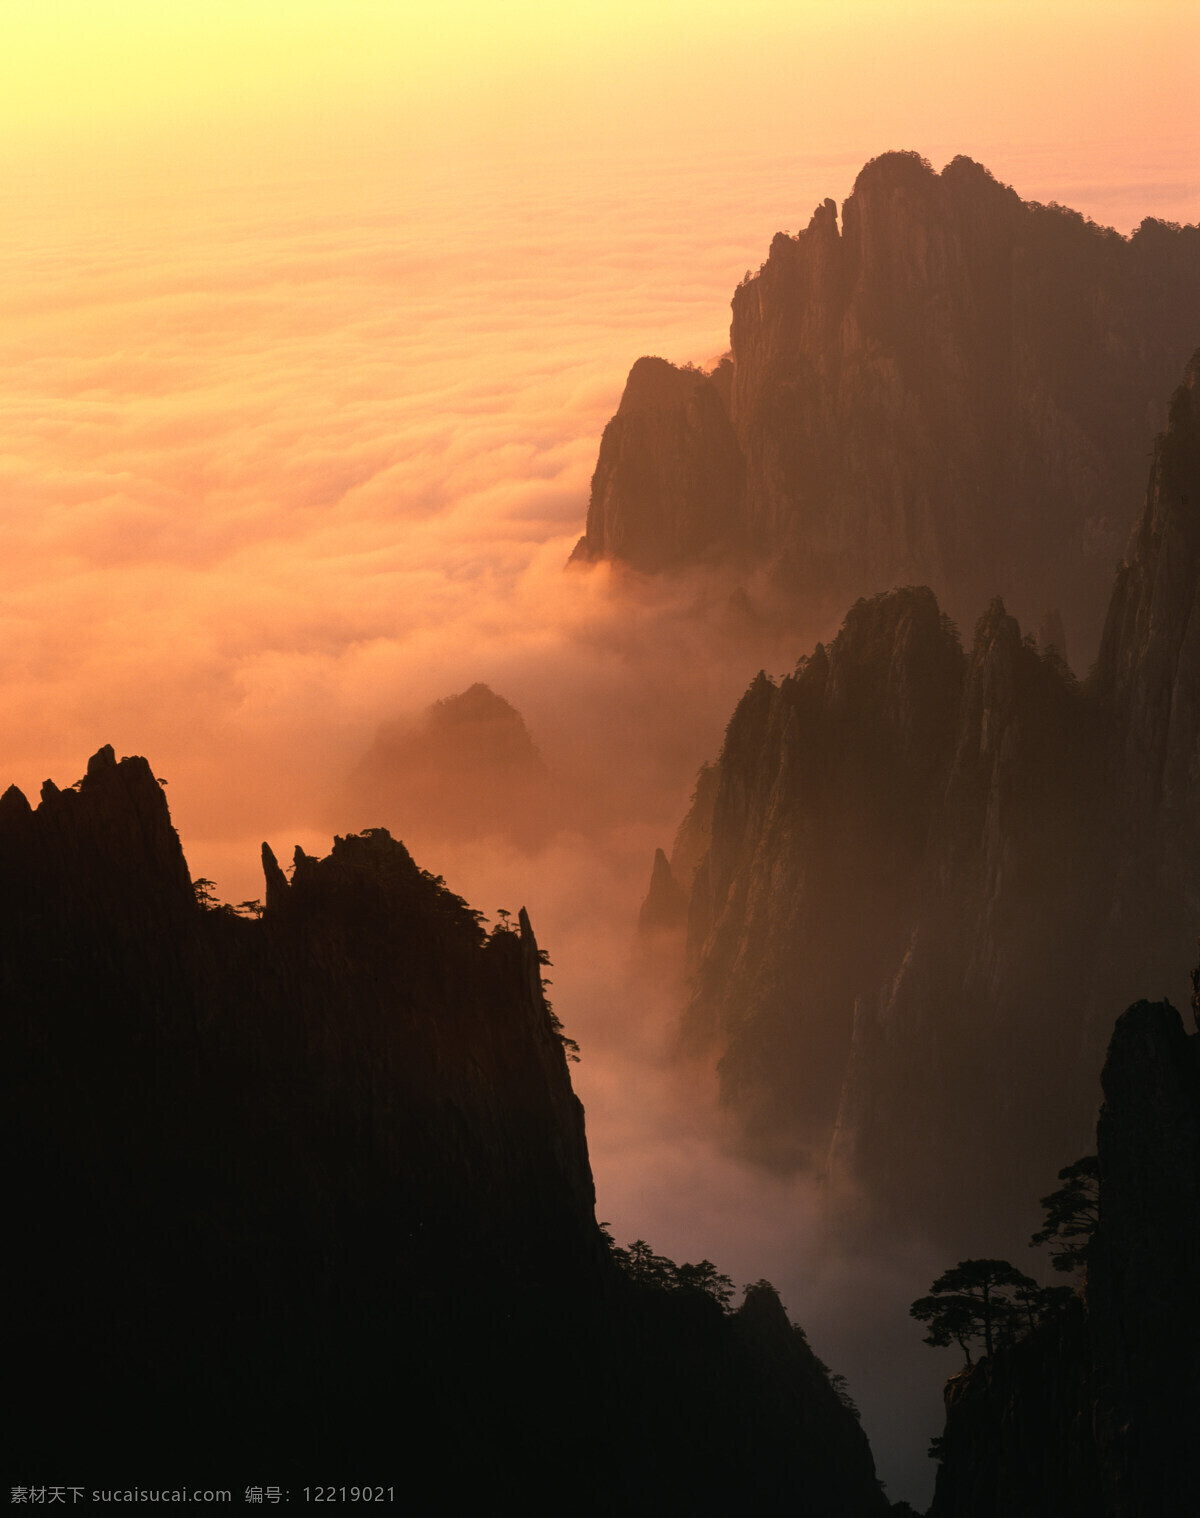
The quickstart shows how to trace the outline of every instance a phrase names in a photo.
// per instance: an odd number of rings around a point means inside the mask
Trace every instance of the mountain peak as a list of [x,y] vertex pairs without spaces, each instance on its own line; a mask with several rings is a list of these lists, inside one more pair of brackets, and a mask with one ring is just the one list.
[[116,767],[117,762],[112,745],[108,744],[103,746],[89,759],[86,772],[89,777],[94,777]]
[[0,826],[10,820],[24,819],[32,815],[32,809],[24,793],[15,785],[10,785],[0,797]]
[[856,177],[852,194],[866,188],[880,187],[919,186],[926,187],[934,184],[938,177],[929,160],[915,150],[889,150],[868,160]]
[[732,298],[731,361],[720,382],[660,358],[640,358],[600,445],[584,536],[572,561],[614,560],[651,575],[705,562],[747,573],[767,564],[773,596],[831,617],[858,597],[904,583],[926,583],[960,623],[998,590],[1025,625],[1034,626],[1046,605],[1058,606],[1069,645],[1084,664],[1095,649],[1139,477],[1147,432],[1200,338],[1200,235],[1159,222],[1128,239],[1063,209],[1026,203],[978,162],[960,154],[939,173],[916,152],[895,150],[865,164],[841,210],[826,198],[800,233],[776,235],[763,266],[739,285]]
[[679,932],[687,926],[687,899],[685,891],[676,880],[664,850],[658,847],[655,852],[649,888],[640,910],[638,921],[638,933],[643,936],[661,932]]
[[427,710],[431,722],[447,726],[497,720],[525,727],[517,709],[505,698],[494,691],[486,683],[476,682],[462,692],[439,699]]
[[836,238],[838,231],[838,212],[836,202],[831,198],[826,198],[814,209],[806,231],[810,236],[823,234]]
[[433,702],[420,716],[381,723],[371,746],[349,780],[355,806],[365,809],[372,822],[385,822],[401,835],[422,840],[504,835],[519,847],[533,849],[543,843],[556,824],[556,801],[552,779],[518,709],[484,682],[477,682],[462,691]]
[[626,415],[634,412],[675,409],[685,406],[696,390],[708,377],[699,370],[679,367],[659,357],[646,355],[635,362],[629,374],[617,412]]

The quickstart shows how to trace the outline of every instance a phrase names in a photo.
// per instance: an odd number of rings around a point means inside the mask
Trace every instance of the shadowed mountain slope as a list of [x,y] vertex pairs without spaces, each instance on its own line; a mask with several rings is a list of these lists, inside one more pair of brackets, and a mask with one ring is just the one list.
[[0,958],[9,1208],[20,1223],[6,1325],[6,1365],[21,1378],[7,1430],[15,1481],[234,1486],[264,1479],[300,1486],[347,1482],[391,1486],[427,1511],[489,1505],[507,1488],[538,1509],[597,1513],[811,1509],[847,1518],[886,1512],[863,1431],[779,1306],[752,1294],[733,1315],[700,1289],[645,1289],[623,1274],[596,1223],[581,1105],[572,1092],[559,1029],[541,993],[541,955],[524,912],[519,931],[483,932],[476,915],[383,830],[338,839],[325,860],[297,851],[290,880],[265,845],[266,908],[247,918],[198,896],[150,766],[103,748],[70,790],[47,785],[36,811],[15,788],[0,798]]
[[1148,984],[1177,996],[1186,984],[1191,927],[1200,916],[1200,615],[1200,363],[1193,359],[1157,446],[1144,510],[1120,571],[1095,674],[1080,687],[1053,648],[1035,646],[997,599],[980,621],[967,654],[929,589],[903,589],[855,605],[835,641],[817,650],[777,685],[760,674],[732,716],[720,761],[709,849],[690,881],[689,951],[694,993],[683,1024],[686,1044],[719,1062],[723,1099],[736,1117],[742,1148],[773,1166],[813,1169],[882,1217],[936,1233],[950,1222],[963,1250],[1002,1253],[1047,1171],[1087,1145],[1104,1037],[1100,1009]]
[[602,440],[579,560],[616,559],[646,573],[698,562],[768,561],[781,592],[833,613],[856,597],[906,583],[928,583],[954,617],[965,617],[999,593],[1029,626],[1050,606],[1060,607],[1072,648],[1094,650],[1149,437],[1185,361],[1200,340],[1200,230],[1147,220],[1127,239],[1060,206],[1026,203],[971,159],[958,156],[938,174],[914,153],[887,153],[865,165],[841,211],[827,199],[798,235],[776,234],[766,262],[733,296],[729,356],[710,376],[641,358]]

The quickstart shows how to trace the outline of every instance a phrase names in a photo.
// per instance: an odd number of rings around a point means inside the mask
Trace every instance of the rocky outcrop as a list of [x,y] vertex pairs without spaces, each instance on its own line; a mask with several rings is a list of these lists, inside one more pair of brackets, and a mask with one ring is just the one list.
[[1172,1518],[1194,1507],[1197,1466],[1193,1412],[1200,1401],[1200,1316],[1194,1287],[1200,1262],[1200,1039],[1187,1035],[1169,1003],[1133,1005],[1117,1023],[1103,1071],[1104,1102],[1097,1131],[1100,1221],[1088,1248],[1086,1290],[1064,1313],[946,1384],[946,1430],[939,1443],[939,1471],[931,1518]]
[[999,1348],[995,1354],[951,1379],[945,1387],[946,1427],[937,1447],[939,1462],[936,1493],[929,1518],[1095,1518],[1101,1513],[1098,1466],[1091,1426],[1092,1397],[1087,1318],[1082,1300],[1077,1299],[1060,1316],[1039,1326],[1026,1340]]
[[1197,352],[1171,402],[1167,431],[1156,440],[1145,504],[1120,567],[1093,680],[1095,692],[1119,734],[1119,762],[1127,799],[1121,843],[1123,867],[1114,917],[1120,927],[1145,944],[1146,956],[1139,969],[1141,985],[1166,989],[1166,970],[1155,948],[1167,935],[1186,943],[1200,914],[1195,858],[1200,832],[1200,356]]
[[691,1047],[717,1046],[724,1097],[738,1111],[754,1151],[779,1161],[821,1166],[833,1124],[853,1026],[845,1012],[883,976],[905,946],[912,875],[919,867],[936,790],[951,746],[962,651],[930,592],[921,589],[859,604],[831,648],[820,647],[777,687],[760,673],[741,702],[727,731],[713,816],[711,849],[689,925],[697,987],[684,1032]]
[[587,533],[577,546],[572,560],[617,559],[648,573],[713,558],[724,560],[740,549],[739,500],[743,464],[729,415],[730,361],[724,359],[712,375],[692,368],[679,369],[659,357],[643,357],[632,368],[617,413],[605,429],[591,491]]
[[1157,1514],[1185,1513],[1194,1499],[1200,1460],[1196,1445],[1195,1410],[1200,1404],[1200,1309],[1195,1288],[1200,1275],[1200,1038],[1186,1034],[1177,1011],[1167,1003],[1133,1005],[1117,1023],[1103,1075],[1104,1103],[1096,1133],[1100,1168],[1100,1222],[1088,1252],[1088,1310],[1094,1395],[1094,1419],[1106,1518],[1148,1518]]
[[1047,606],[1059,606],[1073,647],[1094,649],[1149,434],[1200,332],[1200,229],[1147,221],[1127,239],[1059,206],[1025,203],[970,158],[957,157],[939,174],[914,153],[888,153],[866,164],[841,212],[827,199],[797,236],[776,234],[766,262],[733,296],[729,364],[711,378],[641,359],[602,444],[579,559],[614,558],[648,572],[702,559],[756,556],[774,564],[779,586],[833,613],[858,596],[913,582],[929,584],[954,617],[966,616],[999,592],[1029,626]]
[[670,857],[670,865],[674,877],[686,893],[690,892],[698,870],[706,859],[711,844],[713,812],[719,787],[719,770],[715,764],[705,764],[700,769],[688,810],[676,833]]
[[1080,687],[1050,636],[1028,640],[998,599],[978,623],[969,656],[928,588],[899,590],[855,605],[838,636],[777,684],[759,675],[732,716],[719,764],[709,852],[695,873],[688,920],[693,993],[684,1021],[684,1044],[718,1061],[723,1099],[735,1115],[743,1149],[769,1165],[809,1169],[888,1219],[936,1233],[949,1221],[960,1252],[1003,1253],[1047,1175],[1087,1146],[1104,1037],[1096,1009],[1135,996],[1143,978],[1181,996],[1190,962],[1183,948],[1200,913],[1200,817],[1194,809],[1200,763],[1200,668],[1193,660],[1200,564],[1196,550],[1200,487],[1193,362],[1157,447],[1145,511],[1115,591],[1101,658],[1093,679]]
[[669,862],[663,850],[657,849],[655,855],[650,884],[638,917],[638,933],[644,937],[682,931],[686,926],[688,906],[687,895],[675,879]]
[[[941,1215],[1000,1229],[1006,1206],[1024,1208],[1052,1156],[1074,1149],[1091,1125],[1090,1100],[1038,1102],[1085,1053],[1093,980],[1086,963],[1103,921],[1102,749],[1081,692],[1058,661],[1027,644],[999,601],[980,621],[969,660],[931,592],[905,590],[856,605],[830,647],[820,647],[777,687],[760,675],[736,711],[722,753],[709,861],[697,874],[689,927],[695,990],[683,1024],[686,1044],[719,1055],[723,1099],[736,1114],[745,1149],[766,1163],[831,1175],[877,1197],[893,1215],[930,1228]],[[1015,1142],[993,1143],[1018,1101],[1032,1113]]]
[[700,1291],[642,1292],[621,1273],[596,1223],[582,1109],[571,1088],[560,1029],[541,993],[542,957],[525,913],[518,931],[483,932],[478,917],[383,829],[337,839],[326,859],[297,850],[289,876],[264,845],[265,906],[221,907],[192,883],[163,795],[146,762],[101,749],[76,787],[47,786],[36,810],[14,789],[0,798],[0,969],[8,1203],[23,1224],[13,1252],[6,1360],[22,1368],[22,1396],[6,1430],[24,1482],[57,1480],[65,1460],[93,1481],[236,1484],[267,1470],[283,1483],[393,1482],[440,1505],[452,1470],[456,1502],[492,1504],[501,1475],[537,1507],[591,1512],[730,1511],[748,1491],[758,1512],[814,1510],[850,1518],[886,1511],[861,1428],[807,1362],[780,1369],[792,1333],[784,1319],[782,1351]]
[[[311,1445],[343,1469],[379,1437],[384,1405],[396,1406],[395,1356],[444,1335],[451,1358],[465,1346],[450,1303],[478,1330],[510,1294],[571,1291],[600,1258],[581,1111],[537,979],[533,938],[483,934],[474,915],[383,832],[340,840],[323,862],[298,854],[291,883],[268,856],[268,907],[258,920],[199,903],[160,789],[143,759],[116,760],[104,749],[76,790],[47,787],[35,812],[7,793],[0,858],[0,951],[5,987],[5,1071],[17,1081],[6,1097],[18,1208],[31,1222],[19,1263],[22,1356],[47,1403],[56,1403],[78,1449],[106,1467],[132,1457],[131,1427],[168,1471],[197,1456],[199,1428],[236,1463],[253,1437],[287,1464]],[[32,1462],[66,1452],[59,1424],[36,1414],[23,1446]]]
[[[773,1437],[781,1443],[792,1440],[791,1471],[783,1478],[763,1470],[744,1493],[744,1511],[757,1511],[784,1503],[788,1489],[805,1491],[813,1512],[834,1513],[848,1509],[832,1473],[860,1471],[864,1438],[852,1403],[832,1384],[828,1368],[815,1356],[802,1329],[789,1321],[778,1295],[767,1282],[747,1287],[743,1303],[734,1316],[734,1364],[739,1360],[772,1387],[770,1398],[764,1401],[762,1416],[773,1425]],[[871,1496],[881,1514],[890,1511],[888,1502]],[[797,1429],[805,1431],[801,1440],[794,1437]],[[819,1462],[812,1453],[818,1448],[821,1452]]]

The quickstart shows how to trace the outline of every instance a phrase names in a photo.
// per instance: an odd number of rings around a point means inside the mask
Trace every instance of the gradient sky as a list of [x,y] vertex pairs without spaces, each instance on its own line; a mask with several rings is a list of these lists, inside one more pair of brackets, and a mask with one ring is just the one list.
[[[1200,213],[1193,65],[1200,52],[1200,8],[1189,0],[1125,4],[757,3],[394,3],[240,0],[4,0],[0,87],[0,177],[9,236],[0,258],[4,633],[0,663],[10,718],[7,770],[26,786],[72,773],[99,736],[154,754],[196,847],[230,827],[242,793],[258,827],[303,823],[306,769],[353,754],[373,721],[483,678],[507,679],[515,700],[541,684],[531,666],[599,608],[560,587],[556,568],[582,522],[598,434],[638,353],[704,361],[725,346],[731,288],[779,228],[796,229],[824,195],[845,196],[863,159],[888,147],[915,146],[936,162],[970,151],[1029,198],[1056,198],[1127,230],[1147,213],[1193,221]],[[230,760],[265,770],[282,749],[309,748],[293,786],[219,775],[204,735]],[[324,736],[304,739],[314,705],[326,714]]]
[[449,147],[522,144],[537,156],[620,143],[637,150],[666,143],[688,150],[758,147],[764,134],[856,145],[866,135],[902,130],[923,140],[944,135],[1030,145],[1067,142],[1101,145],[1185,132],[1197,23],[1191,0],[979,0],[966,7],[949,0],[740,0],[585,0],[568,7],[545,0],[443,0],[436,6],[372,0],[125,0],[4,0],[3,126],[76,152],[85,136],[103,157],[110,136],[170,133],[211,154],[237,157],[249,133],[273,137],[285,152],[313,139],[360,144],[379,127],[405,139],[400,153],[440,157]]
[[[843,199],[867,156],[906,146],[942,163],[968,152],[1029,199],[1056,199],[1127,232],[1145,215],[1200,220],[1200,133],[1194,99],[1200,8],[1193,0],[980,3],[666,0],[572,4],[479,0],[424,5],[357,0],[0,0],[0,180],[7,234],[0,256],[0,673],[5,705],[3,782],[73,781],[102,742],[150,757],[168,792],[192,867],[233,900],[260,894],[257,845],[328,847],[330,798],[381,722],[484,679],[515,701],[551,759],[578,749],[619,700],[618,755],[650,799],[600,857],[566,842],[535,871],[506,858],[429,860],[485,911],[526,900],[556,962],[556,1006],[586,1049],[579,1071],[604,1216],[679,1258],[709,1255],[735,1274],[788,1279],[802,1205],[747,1207],[748,1183],[673,1111],[653,1126],[638,1067],[654,1060],[650,1033],[614,1042],[600,1019],[615,1003],[602,961],[625,928],[655,844],[668,842],[699,761],[711,755],[747,670],[698,657],[659,607],[618,605],[601,574],[564,580],[560,567],[582,527],[599,434],[639,353],[703,362],[726,347],[730,294],[779,229],[796,230],[825,195]],[[668,638],[672,659],[640,658]]]

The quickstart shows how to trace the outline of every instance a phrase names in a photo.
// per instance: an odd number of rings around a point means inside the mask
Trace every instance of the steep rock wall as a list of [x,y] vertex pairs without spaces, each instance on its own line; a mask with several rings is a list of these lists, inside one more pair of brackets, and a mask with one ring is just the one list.
[[[679,392],[673,410],[643,410],[627,455],[626,400],[604,437],[579,558],[617,558],[648,572],[698,560],[756,555],[774,564],[777,586],[833,613],[853,598],[907,583],[928,583],[956,619],[1000,593],[1028,626],[1050,606],[1061,608],[1072,645],[1088,659],[1095,648],[1147,441],[1184,363],[1200,339],[1200,229],[1146,221],[1128,240],[1063,208],[1026,203],[971,159],[957,157],[939,174],[913,153],[887,153],[865,166],[841,212],[827,199],[799,235],[776,235],[766,262],[733,296],[729,369],[708,382],[679,370],[658,388]],[[718,400],[728,378],[728,417]]]
[[767,1163],[827,1175],[896,1223],[971,1230],[971,1252],[1003,1252],[1046,1176],[1087,1144],[1105,1035],[1100,1008],[1133,997],[1144,978],[1179,997],[1186,982],[1191,926],[1200,915],[1200,818],[1194,809],[1200,763],[1200,668],[1193,657],[1199,575],[1200,465],[1194,360],[1157,446],[1145,508],[1115,590],[1101,658],[1092,680],[1080,687],[1054,648],[1026,638],[998,600],[979,622],[968,658],[928,589],[896,591],[854,606],[838,636],[777,685],[760,675],[733,714],[719,766],[709,853],[695,873],[688,918],[693,995],[684,1020],[684,1043],[719,1062],[723,1098],[735,1114],[743,1148]]
[[1170,1004],[1141,1002],[1129,1008],[1116,1025],[1103,1070],[1104,1103],[1097,1130],[1100,1221],[1087,1251],[1085,1290],[1065,1314],[950,1381],[946,1388],[946,1418],[932,1518],[1157,1518],[1189,1512],[1194,1504],[1197,1463],[1193,1412],[1200,1401],[1200,1317],[1194,1288],[1200,1259],[1200,1036],[1188,1035]]

